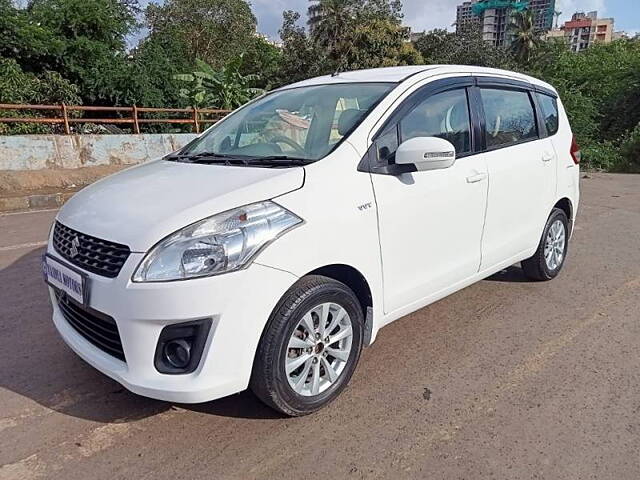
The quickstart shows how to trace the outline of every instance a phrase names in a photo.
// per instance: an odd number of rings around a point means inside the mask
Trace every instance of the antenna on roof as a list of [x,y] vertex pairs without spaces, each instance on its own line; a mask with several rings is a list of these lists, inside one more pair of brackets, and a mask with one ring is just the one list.
[[342,72],[346,62],[346,58],[343,57],[340,62],[337,66],[335,71],[331,74],[332,77],[336,77]]
[[348,54],[351,53],[352,47],[353,45],[349,44],[348,49],[344,52],[336,69],[330,76],[335,77],[342,73],[346,63],[347,63],[348,59]]

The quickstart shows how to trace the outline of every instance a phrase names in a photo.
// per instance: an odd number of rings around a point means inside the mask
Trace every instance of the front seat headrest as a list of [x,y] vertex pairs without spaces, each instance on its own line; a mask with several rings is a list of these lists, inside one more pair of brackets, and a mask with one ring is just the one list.
[[343,136],[350,131],[364,113],[363,111],[356,109],[348,109],[343,111],[339,118],[338,123],[338,132],[340,136]]

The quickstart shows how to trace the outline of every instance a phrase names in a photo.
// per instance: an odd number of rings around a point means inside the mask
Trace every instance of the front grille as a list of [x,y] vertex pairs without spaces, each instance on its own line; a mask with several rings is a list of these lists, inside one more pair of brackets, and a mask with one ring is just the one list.
[[117,325],[114,319],[107,315],[97,311],[83,307],[63,292],[56,291],[56,299],[59,308],[67,322],[81,335],[92,344],[101,350],[123,361],[126,361]]
[[125,245],[115,243],[93,237],[76,231],[56,221],[53,236],[53,245],[56,251],[64,258],[73,264],[87,271],[103,276],[113,278],[117,276],[130,254],[130,249]]

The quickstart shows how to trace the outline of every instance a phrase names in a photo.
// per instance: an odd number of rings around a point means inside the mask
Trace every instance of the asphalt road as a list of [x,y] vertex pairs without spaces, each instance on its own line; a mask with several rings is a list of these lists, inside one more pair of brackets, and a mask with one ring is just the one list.
[[519,268],[511,268],[398,321],[382,330],[375,345],[366,350],[350,386],[336,402],[317,414],[299,419],[281,419],[248,392],[197,406],[174,405],[135,396],[82,362],[59,339],[50,320],[50,308],[38,268],[43,242],[55,211],[0,216],[0,479],[215,479],[292,478],[589,479],[640,479],[640,176],[595,175],[582,180],[583,199],[568,261],[560,277],[549,283],[526,282]]

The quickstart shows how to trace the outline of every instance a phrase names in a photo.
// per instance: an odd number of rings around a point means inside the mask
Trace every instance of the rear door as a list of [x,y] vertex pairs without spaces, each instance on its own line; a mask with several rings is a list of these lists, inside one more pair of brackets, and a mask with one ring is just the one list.
[[555,197],[556,183],[556,154],[551,140],[547,138],[538,116],[535,93],[530,85],[509,84],[482,78],[474,90],[474,104],[480,113],[484,136],[484,152],[481,156],[486,163],[490,179],[488,193],[487,209],[482,244],[482,260],[480,270],[484,270],[513,259],[536,247]]

